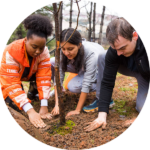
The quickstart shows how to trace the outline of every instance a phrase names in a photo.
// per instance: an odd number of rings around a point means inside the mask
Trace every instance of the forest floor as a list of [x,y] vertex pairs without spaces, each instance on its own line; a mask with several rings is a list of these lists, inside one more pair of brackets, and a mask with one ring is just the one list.
[[[96,112],[92,112],[88,113],[82,112],[78,115],[72,116],[67,119],[69,126],[64,127],[63,131],[55,129],[58,125],[59,120],[59,116],[55,116],[52,120],[43,120],[47,125],[47,127],[43,129],[37,129],[30,123],[26,114],[22,110],[20,113],[16,111],[9,107],[8,107],[11,113],[14,118],[24,130],[37,139],[42,142],[51,146],[64,149],[86,149],[99,146],[108,142],[114,139],[124,132],[131,124],[130,121],[136,119],[138,113],[135,108],[137,91],[138,87],[136,79],[131,77],[127,77],[123,75],[118,74],[116,79],[115,86],[112,97],[115,103],[115,106],[109,110],[109,113],[107,119],[107,126],[105,130],[102,130],[102,128],[99,128],[93,131],[89,132],[85,132],[83,128],[85,127],[85,123],[95,120],[99,114]],[[75,109],[77,105],[79,97],[79,94],[74,94],[68,91],[64,92],[65,98],[64,103],[65,115],[70,111]],[[85,106],[93,102],[95,96],[95,92],[93,92],[88,94]],[[48,108],[50,112],[51,112],[55,104],[54,97],[49,99],[49,104]],[[40,101],[32,101],[32,104],[35,110],[38,112],[40,108]],[[26,92],[28,91],[28,83],[24,82],[23,85]]]

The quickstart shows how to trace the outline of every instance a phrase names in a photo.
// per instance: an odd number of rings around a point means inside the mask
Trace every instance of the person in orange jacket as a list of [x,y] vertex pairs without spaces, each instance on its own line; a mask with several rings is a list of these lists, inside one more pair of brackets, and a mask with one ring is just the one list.
[[[48,111],[48,100],[50,96],[51,76],[51,70],[50,57],[48,49],[46,46],[47,37],[51,35],[53,27],[48,17],[40,15],[31,15],[23,21],[24,26],[27,30],[27,35],[25,38],[17,40],[8,45],[5,49],[3,55],[1,63],[0,72],[0,80],[2,92],[4,97],[5,101],[12,101],[18,106],[20,110],[24,110],[28,115],[30,121],[34,126],[38,128],[42,128],[46,126],[42,119],[47,119],[45,118],[51,119],[51,115]],[[39,100],[41,100],[41,107],[39,113],[36,112],[30,103],[31,101],[27,96],[25,92],[22,87],[22,81],[35,81],[36,79],[36,83],[39,96]]]

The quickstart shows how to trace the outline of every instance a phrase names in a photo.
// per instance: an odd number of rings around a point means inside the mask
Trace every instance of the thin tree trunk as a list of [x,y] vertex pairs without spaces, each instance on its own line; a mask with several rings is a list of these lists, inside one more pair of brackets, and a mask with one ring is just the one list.
[[60,28],[60,34],[62,31],[62,23],[63,17],[62,13],[63,9],[63,3],[62,1],[61,7],[59,13],[59,28],[60,26],[59,30]]
[[91,41],[91,35],[92,31],[91,26],[91,20],[92,12],[92,8],[93,2],[91,2],[91,10],[89,14],[89,28],[88,37],[88,41]]
[[96,3],[94,3],[93,18],[93,42],[95,42],[95,21],[96,9]]
[[60,80],[59,70],[60,60],[60,34],[58,17],[57,8],[57,4],[55,3],[53,3],[54,16],[55,22],[55,29],[56,45],[55,61],[55,77],[57,90],[59,102],[60,118],[60,125],[64,125],[65,123],[65,114],[64,110],[63,101],[62,90]]
[[72,25],[72,11],[73,13],[72,9],[73,5],[73,0],[70,0],[70,17],[69,26],[71,29]]
[[105,7],[106,6],[103,6],[103,10],[101,19],[100,28],[99,41],[99,42],[97,43],[102,44],[102,31],[104,19]]

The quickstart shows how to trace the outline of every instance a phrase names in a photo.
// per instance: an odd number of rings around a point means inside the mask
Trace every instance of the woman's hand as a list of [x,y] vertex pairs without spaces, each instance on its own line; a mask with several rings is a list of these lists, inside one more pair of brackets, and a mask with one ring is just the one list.
[[96,118],[93,122],[89,122],[85,125],[89,125],[88,126],[84,128],[84,130],[89,132],[90,131],[94,130],[102,126],[102,129],[106,129],[105,128],[107,124],[106,122],[107,114],[106,112],[99,112],[98,116],[97,120]]
[[59,106],[58,105],[54,107],[51,113],[53,116],[58,115],[59,115]]
[[27,111],[27,112],[30,122],[37,128],[42,128],[46,127],[46,125],[41,118],[40,114],[36,112],[33,108],[32,108]]
[[68,114],[67,112],[66,118],[73,115],[76,115],[80,114],[80,111],[76,110],[72,111],[71,110]]
[[42,119],[52,119],[52,114],[49,113],[48,110],[47,106],[41,106],[39,113]]

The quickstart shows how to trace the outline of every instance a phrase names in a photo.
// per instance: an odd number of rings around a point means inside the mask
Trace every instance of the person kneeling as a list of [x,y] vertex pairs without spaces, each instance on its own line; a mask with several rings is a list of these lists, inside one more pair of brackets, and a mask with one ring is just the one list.
[[[73,28],[69,28],[64,30],[63,30],[60,36],[61,52],[60,71],[60,75],[61,85],[63,84],[64,76],[65,76],[65,72],[69,72],[70,73],[67,85],[68,90],[72,92],[73,93],[81,93],[79,99],[79,101],[75,110],[69,112],[66,116],[67,117],[78,114],[82,111],[82,107],[85,112],[94,111],[98,110],[98,101],[100,93],[100,89],[101,81],[103,76],[103,72],[105,63],[105,56],[107,51],[100,45],[94,42],[82,41],[81,34],[77,31],[74,32],[74,29]],[[83,107],[87,97],[87,93],[95,91],[96,91],[96,98],[93,103],[90,107]],[[59,114],[58,99],[56,87],[55,85],[55,106],[52,112],[53,115]],[[55,58],[51,58],[52,70],[53,72],[53,67],[55,63]],[[110,101],[109,105],[110,107],[114,104],[110,97]],[[68,39],[70,40],[64,45],[64,44]],[[72,36],[73,32],[75,33]],[[70,39],[69,38],[72,35]]]
[[[48,111],[48,101],[50,93],[51,79],[51,70],[50,57],[48,49],[46,46],[46,42],[47,38],[52,32],[52,25],[48,17],[46,17],[39,15],[31,15],[25,19],[23,23],[26,29],[28,29],[26,38],[21,39],[17,40],[8,45],[5,49],[3,55],[1,63],[0,73],[0,77],[1,87],[4,99],[8,102],[13,101],[18,107],[21,111],[23,109],[28,115],[30,122],[36,127],[42,128],[46,126],[42,119],[47,119],[45,118],[51,119],[51,115]],[[41,101],[41,107],[39,113],[34,110],[31,104],[31,100],[27,96],[25,92],[22,87],[21,81],[35,81],[36,79],[37,89],[39,94],[39,98]]]

